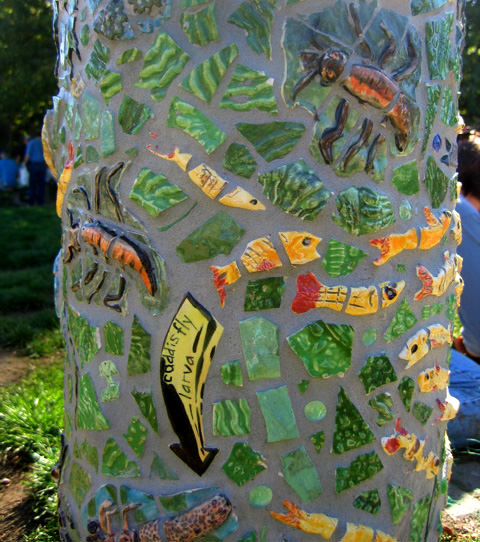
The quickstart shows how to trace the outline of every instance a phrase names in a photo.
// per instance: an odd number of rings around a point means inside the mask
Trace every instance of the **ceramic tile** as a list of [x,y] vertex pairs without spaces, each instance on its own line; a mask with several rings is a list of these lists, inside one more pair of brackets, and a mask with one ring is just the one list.
[[92,486],[91,477],[88,472],[83,469],[78,463],[72,462],[69,479],[68,486],[76,504],[80,508]]
[[85,67],[85,73],[89,79],[94,79],[98,83],[106,70],[106,67],[110,59],[110,48],[103,43],[97,38],[94,43],[93,48],[88,61]]
[[391,322],[384,335],[385,342],[389,343],[404,334],[416,324],[417,320],[407,300],[404,299],[397,310]]
[[226,286],[231,285],[238,281],[241,275],[236,262],[235,261],[225,266],[210,266],[210,269],[213,273],[213,281],[215,288],[219,294],[221,307],[224,308],[226,299]]
[[393,524],[396,525],[402,521],[403,517],[408,510],[413,497],[413,492],[409,489],[387,484],[387,496],[392,517]]
[[247,312],[279,308],[281,304],[283,295],[285,291],[285,281],[283,277],[271,277],[248,282],[247,288],[245,296],[244,309]]
[[99,101],[88,92],[84,92],[81,99],[81,107],[84,132],[84,136],[86,141],[98,139],[100,135],[100,123],[102,107]]
[[257,167],[257,163],[245,145],[237,143],[232,143],[227,149],[223,163],[224,168],[240,176],[248,179],[251,178]]
[[270,512],[270,515],[275,519],[280,522],[308,533],[320,535],[324,539],[329,540],[335,531],[338,524],[338,520],[320,513],[309,513],[301,509],[291,501],[283,499],[282,504],[286,507],[288,512],[285,514]]
[[397,381],[397,376],[393,367],[389,359],[385,353],[377,356],[369,356],[366,362],[359,373],[359,377],[363,384],[366,393],[368,394],[380,387],[393,382]]
[[411,7],[412,15],[416,15],[433,11],[446,4],[449,0],[411,0]]
[[249,273],[268,271],[282,266],[282,263],[277,252],[272,243],[271,240],[266,237],[261,237],[250,242],[241,256],[241,261]]
[[124,132],[130,135],[136,135],[153,114],[151,109],[146,105],[137,102],[133,99],[126,95],[123,98],[118,111],[118,121]]
[[124,437],[129,445],[136,454],[137,456],[142,457],[145,447],[148,431],[146,427],[134,416],[131,420],[126,433],[123,434]]
[[241,360],[233,360],[222,365],[220,369],[221,369],[221,375],[223,383],[227,385],[239,387],[243,387],[243,377],[241,365]]
[[458,122],[457,101],[456,97],[452,93],[452,89],[449,87],[445,87],[440,112],[440,118],[443,124],[452,127],[456,126]]
[[114,153],[116,149],[115,138],[114,118],[112,113],[109,111],[103,111],[101,120],[100,135],[100,153],[103,158],[107,157]]
[[322,239],[308,232],[292,231],[288,231],[284,232],[279,232],[279,236],[285,251],[291,264],[294,265],[303,265],[311,262],[321,257],[320,256],[316,249]]
[[223,470],[230,480],[240,487],[252,480],[261,472],[267,468],[264,457],[259,453],[255,451],[245,442],[237,442],[233,447],[229,457],[223,466]]
[[90,363],[100,348],[100,342],[97,328],[90,325],[87,319],[76,313],[72,309],[68,308],[68,324],[71,335],[82,366],[85,363]]
[[92,379],[88,373],[86,373],[80,377],[78,385],[78,395],[76,413],[76,424],[79,429],[92,430],[96,430],[96,431],[108,429],[110,428],[110,424],[101,411],[98,403]]
[[94,19],[93,29],[99,34],[111,40],[124,40],[133,39],[135,36],[124,8],[123,0],[110,0],[101,11],[98,11]]
[[320,496],[322,492],[322,488],[318,473],[312,461],[303,446],[302,446],[281,457],[282,471],[285,481],[297,494],[303,502],[311,502]]
[[355,486],[373,477],[383,469],[383,465],[379,457],[375,451],[358,456],[348,467],[340,467],[336,469],[336,492],[339,493]]
[[121,92],[123,88],[122,83],[122,77],[120,73],[109,71],[111,70],[105,70],[102,79],[100,83],[100,90],[104,98],[106,104],[108,105],[110,101],[113,97]]
[[86,24],[82,26],[80,33],[80,40],[81,44],[85,47],[89,45],[88,44],[90,40],[90,28],[88,24]]
[[99,459],[98,458],[98,452],[96,447],[89,444],[87,440],[84,440],[81,445],[80,448],[81,455],[85,458],[90,465],[94,468],[95,472],[98,472]]
[[306,418],[310,421],[320,421],[325,417],[327,413],[327,409],[324,403],[318,400],[314,400],[306,404],[304,408],[304,414]]
[[257,508],[263,508],[269,505],[273,497],[273,493],[271,489],[267,486],[257,486],[250,491],[249,496],[249,503],[252,507]]
[[406,195],[417,195],[420,189],[419,182],[419,176],[417,162],[415,160],[394,168],[392,174],[392,183],[399,192]]
[[431,504],[431,496],[427,496],[417,501],[414,505],[412,516],[410,524],[410,533],[409,542],[421,542],[425,538],[423,534],[427,522]]
[[439,85],[426,85],[427,97],[427,104],[425,112],[425,117],[424,138],[422,146],[422,154],[424,154],[427,148],[432,129],[437,113],[442,87]]
[[353,272],[362,260],[367,256],[366,252],[354,246],[343,243],[332,238],[329,240],[328,247],[322,262],[322,266],[328,274],[332,277],[346,276]]
[[248,377],[250,381],[280,377],[279,338],[278,326],[265,318],[260,317],[253,317],[240,321],[239,326],[243,354],[246,365]]
[[309,375],[313,377],[326,378],[335,375],[342,375],[350,368],[354,335],[353,327],[348,325],[330,324],[319,320],[306,326],[296,333],[287,338],[289,344],[293,351],[300,357]]
[[300,393],[302,394],[306,393],[309,387],[310,381],[305,379],[300,382],[299,381],[298,388]]
[[250,433],[251,411],[247,399],[241,399],[237,400],[225,400],[213,403],[213,426],[212,430],[214,436],[242,436]]
[[128,4],[130,4],[133,8],[134,13],[139,14],[146,13],[144,12],[151,14],[152,10],[157,11],[157,7],[159,12],[163,15],[167,15],[170,10],[171,4],[171,0],[128,0]]
[[137,316],[135,314],[132,326],[130,348],[127,365],[127,373],[131,376],[139,374],[144,374],[149,372],[151,368],[150,363],[150,356],[151,336],[143,327]]
[[264,419],[267,432],[267,442],[278,442],[284,440],[294,439],[299,437],[298,430],[288,391],[287,386],[280,386],[281,387],[256,392],[259,403]]
[[129,459],[121,449],[113,438],[109,438],[105,445],[102,457],[102,474],[106,476],[129,478],[135,478],[140,476],[140,471],[138,465]]
[[362,341],[365,347],[372,346],[376,342],[378,337],[378,333],[376,329],[375,328],[371,328],[367,330],[366,330],[364,334],[362,336]]
[[140,411],[149,423],[153,430],[158,434],[158,426],[157,415],[155,407],[153,401],[153,394],[150,392],[140,392],[135,390],[131,392],[131,393]]
[[376,488],[371,490],[363,492],[353,501],[353,506],[358,509],[375,515],[379,513],[381,506],[381,501],[379,492]]
[[433,148],[435,152],[439,152],[441,148],[442,144],[442,140],[439,134],[437,134],[433,137],[432,144],[432,148]]
[[400,203],[399,208],[399,217],[404,221],[410,221],[413,216],[413,210],[411,205],[409,201],[408,200],[404,200]]
[[425,39],[428,65],[430,78],[434,80],[445,80],[447,75],[450,70],[450,50],[451,46],[450,35],[453,29],[454,23],[454,16],[452,12],[448,12],[442,17],[426,22],[425,29],[426,37]]
[[368,404],[375,410],[377,411],[378,415],[376,420],[376,424],[380,427],[388,423],[394,419],[393,407],[394,405],[392,397],[389,393],[383,393],[378,395],[374,398],[370,400]]
[[309,439],[313,445],[317,454],[319,454],[324,447],[325,445],[325,435],[324,431],[320,431],[310,436]]
[[104,360],[99,366],[99,373],[100,377],[104,378],[106,382],[106,387],[102,389],[101,394],[101,402],[111,402],[119,399],[120,395],[120,382],[114,379],[114,376],[120,375],[116,366],[113,362],[109,360]]
[[457,254],[450,254],[448,250],[443,253],[444,263],[437,274],[433,275],[424,265],[417,265],[416,272],[417,277],[422,283],[422,288],[416,292],[414,299],[418,301],[430,295],[441,296],[445,294],[452,283],[455,283],[455,290],[459,287],[458,297],[463,289],[463,282],[458,274],[461,270],[462,263],[463,259]]
[[412,378],[404,376],[400,382],[397,388],[403,403],[407,412],[410,412],[412,401],[413,396],[415,388],[415,384]]
[[129,505],[134,503],[139,506],[131,513],[136,523],[141,523],[154,520],[159,517],[159,511],[153,496],[137,489],[136,489],[123,485],[120,488],[120,502],[124,505]]
[[414,402],[413,404],[412,413],[415,418],[423,425],[425,425],[430,417],[433,411],[431,407],[426,404],[422,402]]
[[121,65],[134,62],[141,59],[143,56],[142,51],[136,47],[133,47],[122,52],[116,61],[116,65]]
[[97,150],[94,146],[90,145],[88,145],[85,150],[85,161],[87,164],[92,163],[98,163],[100,159],[100,156]]
[[[323,183],[303,159],[300,159],[262,174],[258,178],[259,183],[263,186],[263,192],[272,203],[287,213],[306,220],[311,221],[316,218],[327,203],[331,195],[330,191],[324,187]],[[281,139],[277,139],[278,143],[281,144]],[[280,158],[279,155],[273,158]]]
[[434,209],[439,208],[443,202],[446,196],[449,184],[449,179],[445,174],[438,166],[432,156],[428,156],[424,182],[428,193],[430,197],[431,204]]
[[150,472],[150,478],[158,477],[161,480],[178,480],[179,478],[177,474],[169,468],[166,464],[158,455],[159,454],[154,453],[154,457],[152,461]]
[[204,8],[192,13],[185,12],[180,15],[180,25],[187,37],[190,43],[197,45],[204,46],[212,42],[219,41],[219,35],[217,23],[216,4],[214,3]]
[[123,354],[123,328],[113,322],[107,321],[104,327],[105,351],[110,354],[119,356]]
[[237,186],[230,192],[226,194],[217,201],[222,204],[231,207],[239,208],[251,211],[262,211],[266,209],[263,203],[258,200],[257,198],[241,187]]

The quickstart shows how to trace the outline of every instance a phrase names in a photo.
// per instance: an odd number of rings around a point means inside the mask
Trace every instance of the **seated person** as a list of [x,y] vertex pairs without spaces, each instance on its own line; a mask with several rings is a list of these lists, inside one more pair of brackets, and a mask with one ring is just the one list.
[[18,165],[13,159],[9,158],[6,151],[0,151],[0,188],[9,190],[13,190],[17,185],[17,180],[19,169]]

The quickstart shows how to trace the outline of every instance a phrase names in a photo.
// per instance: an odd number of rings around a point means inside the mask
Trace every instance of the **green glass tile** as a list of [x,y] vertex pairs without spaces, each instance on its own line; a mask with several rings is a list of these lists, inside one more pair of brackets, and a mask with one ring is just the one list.
[[394,415],[393,408],[394,405],[392,397],[389,393],[383,393],[378,395],[374,398],[370,400],[368,404],[375,410],[378,412],[378,416],[376,420],[376,424],[381,427],[394,419]]
[[[75,103],[73,99],[69,99],[66,103],[64,116],[66,123],[67,127],[71,130],[73,129],[73,119],[75,108]],[[89,98],[93,98],[91,97],[92,96],[87,94],[87,98],[86,99],[88,103]]]
[[397,310],[391,322],[384,335],[385,342],[389,343],[402,335],[414,326],[418,321],[413,312],[407,300],[404,299]]
[[432,156],[428,156],[427,165],[424,179],[426,188],[431,200],[431,204],[434,209],[439,208],[445,199],[449,185],[449,179],[445,174],[438,166]]
[[235,443],[229,457],[223,467],[223,469],[228,478],[240,487],[257,476],[261,472],[267,468],[265,461],[262,455],[251,448],[247,442]]
[[443,123],[448,126],[452,127],[456,126],[458,122],[457,113],[457,107],[456,100],[453,95],[451,87],[445,87],[440,112],[440,118]]
[[98,139],[100,135],[100,122],[102,110],[102,107],[99,101],[95,98],[87,91],[82,94],[81,103],[81,109],[85,140],[89,141],[90,140]]
[[169,87],[175,78],[179,75],[190,58],[191,57],[179,47],[166,32],[159,32],[155,39],[151,48],[145,53],[144,60],[144,64],[135,86],[141,88],[150,89],[152,97],[156,101],[163,99]]
[[135,158],[138,154],[138,148],[136,147],[132,147],[128,149],[124,152],[131,158]]
[[78,385],[78,397],[76,413],[76,422],[78,429],[95,430],[104,430],[109,428],[110,424],[101,411],[97,399],[92,379],[88,373],[86,373],[80,377]]
[[331,195],[330,191],[324,187],[323,183],[303,159],[300,159],[260,175],[258,181],[263,187],[263,192],[272,203],[287,213],[305,220],[311,221],[316,218],[327,203]]
[[150,472],[150,478],[153,478],[155,476],[162,480],[178,480],[179,478],[177,474],[169,468],[161,458],[154,452],[154,458],[152,461]]
[[380,511],[381,505],[381,501],[379,492],[376,488],[371,490],[363,492],[353,501],[353,506],[358,509],[375,515]]
[[241,360],[234,360],[221,365],[221,376],[224,384],[239,387],[243,387],[243,377],[241,365]]
[[96,148],[90,145],[87,145],[85,151],[85,160],[87,164],[90,163],[98,163],[100,159],[100,156]]
[[197,45],[204,46],[212,42],[215,42],[219,40],[219,36],[217,23],[216,4],[214,3],[194,13],[182,13],[180,16],[180,25],[187,37],[190,43]]
[[70,438],[72,434],[73,424],[73,418],[70,412],[66,411],[65,410],[64,417],[64,425],[65,435],[69,438]]
[[182,0],[181,5],[181,10],[190,8],[207,3],[211,0]]
[[170,183],[164,175],[160,174],[156,174],[148,168],[142,168],[135,181],[129,194],[129,198],[137,203],[147,211],[153,217],[157,216],[162,212],[171,207],[189,198],[177,185]]
[[235,69],[233,76],[219,105],[220,108],[230,109],[241,112],[256,109],[263,112],[274,114],[278,113],[277,105],[273,85],[273,79],[262,73],[238,63]]
[[121,65],[129,63],[134,62],[142,58],[142,51],[135,47],[133,47],[122,52],[122,53],[119,57],[116,62],[117,65]]
[[80,447],[80,453],[95,470],[95,472],[98,472],[98,467],[99,463],[98,452],[96,447],[89,444],[87,440],[84,440]]
[[361,261],[367,256],[366,252],[354,246],[340,242],[334,239],[330,239],[326,253],[322,262],[322,265],[326,272],[332,277],[346,276],[353,272]]
[[260,279],[248,282],[244,304],[244,311],[248,312],[279,308],[281,304],[283,295],[285,291],[285,282],[283,277],[269,277],[271,278]]
[[74,168],[75,168],[79,167],[84,161],[83,156],[82,146],[78,146],[76,151],[74,163]]
[[359,377],[363,384],[366,393],[368,394],[380,387],[389,383],[397,381],[397,376],[393,367],[389,359],[385,353],[378,356],[369,356],[365,364],[362,368],[359,374]]
[[82,366],[85,363],[90,363],[97,353],[100,347],[97,328],[90,325],[87,319],[68,308],[68,324],[71,335]]
[[72,462],[69,479],[69,489],[79,509],[80,508],[86,496],[90,490],[92,485],[91,480],[89,473],[82,468],[78,463]]
[[425,119],[424,138],[422,146],[422,154],[424,154],[427,148],[433,125],[437,113],[442,87],[439,85],[426,85],[427,97],[427,104],[425,112]]
[[259,486],[252,489],[249,494],[249,503],[252,507],[257,508],[263,508],[270,504],[273,497],[273,493],[271,489],[267,486]]
[[110,402],[119,399],[120,393],[120,383],[112,378],[116,375],[119,375],[117,368],[113,362],[109,360],[104,360],[99,366],[99,373],[100,377],[104,378],[106,382],[106,386],[101,392],[101,402]]
[[413,405],[412,412],[413,416],[423,425],[425,425],[430,417],[433,411],[432,407],[431,407],[426,404],[422,402],[415,402]]
[[333,221],[344,229],[348,233],[355,235],[360,235],[368,233],[374,233],[391,225],[395,222],[395,213],[392,204],[388,198],[369,188],[365,187],[355,187],[353,186],[340,192],[336,199],[336,205],[339,214],[332,217]]
[[415,160],[392,169],[392,183],[401,194],[410,195],[418,194],[420,189],[419,182],[419,177],[417,161]]
[[153,397],[152,393],[133,391],[132,394],[142,414],[147,420],[154,431],[158,434],[158,426],[157,415],[156,410],[153,403]]
[[312,461],[303,446],[297,449],[281,457],[282,471],[285,481],[297,494],[303,502],[311,502],[322,494],[322,488],[318,473]]
[[452,322],[454,321],[456,316],[457,310],[457,303],[456,296],[455,294],[451,294],[451,295],[447,297],[445,301],[446,301],[445,306],[446,304],[445,313],[447,318]]
[[[284,122],[276,121],[274,122],[257,124],[245,123],[237,123],[236,128],[253,146],[258,153],[268,162],[277,159],[282,158],[288,154],[293,150],[304,133],[305,127],[302,123],[292,122]],[[301,160],[304,165],[304,167],[309,167]]]
[[271,60],[271,44],[270,39],[274,17],[273,11],[276,6],[276,1],[268,0],[264,0],[256,1],[242,2],[236,11],[233,12],[228,19],[228,22],[246,31],[247,36],[246,40],[249,47],[257,54],[264,54],[267,59]]
[[325,445],[325,435],[324,431],[320,431],[310,436],[309,439],[311,441],[315,448],[316,453],[319,454],[324,447]]
[[88,45],[90,38],[90,28],[88,24],[86,24],[82,26],[80,33],[80,40],[81,44],[85,47]]
[[[65,126],[62,126],[60,130],[60,136],[59,134],[60,142],[63,144],[67,143],[66,142],[66,131]],[[80,124],[82,123],[81,118],[79,115],[76,115],[75,120],[76,123],[78,117]],[[74,126],[76,127],[78,123]]]
[[316,400],[310,402],[305,405],[304,410],[304,414],[307,419],[311,421],[319,421],[323,419],[326,415],[327,409],[324,403],[320,401]]
[[303,394],[307,392],[310,382],[311,381],[303,379],[298,385],[299,392]]
[[[426,321],[430,319],[431,317],[442,313],[444,309],[444,304],[442,303],[434,303],[436,304],[429,305],[425,305],[422,309],[422,319]],[[456,306],[455,294],[454,296],[453,294],[453,300]],[[449,319],[453,320],[453,318],[449,318]],[[448,302],[448,297],[447,300]]]
[[104,329],[105,347],[105,351],[110,354],[115,355],[123,355],[123,331],[122,327],[110,321],[105,323]]
[[411,205],[409,201],[407,200],[403,200],[400,204],[398,208],[399,210],[399,214],[400,218],[404,221],[410,221],[413,215],[413,210]]
[[205,151],[210,154],[218,148],[226,140],[226,134],[199,110],[190,104],[176,97],[171,102],[167,123],[170,128],[177,128],[188,134],[204,147]]
[[223,163],[224,168],[240,176],[248,179],[251,178],[257,167],[257,163],[245,145],[233,143],[227,148]]
[[205,489],[190,490],[170,495],[160,496],[159,499],[162,506],[167,514],[176,515],[194,507],[204,502],[212,495],[212,491],[216,491],[216,488],[209,488]]
[[340,387],[338,395],[335,419],[335,426],[332,447],[332,453],[337,454],[342,454],[348,451],[359,448],[376,440],[374,435],[356,407],[348,397],[344,389]]
[[270,378],[277,378],[281,376],[280,369],[279,346],[279,334],[278,327],[272,322],[263,317],[253,317],[243,320],[239,323],[243,354],[245,361],[249,379],[253,381]]
[[392,517],[393,524],[395,525],[400,523],[404,515],[407,511],[414,495],[410,489],[394,486],[389,484],[387,486],[387,496]]
[[226,400],[213,403],[213,426],[212,430],[214,436],[241,436],[250,433],[251,410],[246,398],[237,400]]
[[215,53],[195,68],[181,83],[181,87],[205,102],[210,103],[228,68],[238,55],[238,48],[236,44],[232,44]]
[[416,15],[429,12],[437,9],[446,4],[449,0],[411,0],[411,10],[413,15]]
[[103,75],[102,79],[100,83],[100,90],[105,100],[105,102],[108,106],[110,99],[122,91],[122,77],[120,73],[110,71],[106,70]]
[[109,438],[105,445],[102,458],[102,474],[106,476],[133,478],[140,476],[140,471],[137,464],[129,459],[119,447],[113,438]]
[[110,59],[110,49],[104,44],[100,40],[96,39],[94,43],[93,49],[88,62],[85,68],[85,73],[89,79],[93,78],[96,82],[100,81],[106,69],[106,67]]
[[336,492],[339,493],[355,486],[373,477],[383,469],[383,465],[379,457],[375,451],[358,456],[348,467],[340,467],[336,469]]
[[136,454],[140,457],[142,456],[144,451],[148,432],[147,428],[134,416],[131,420],[126,433],[123,434],[124,437],[129,445]]
[[151,370],[150,361],[150,356],[151,336],[142,326],[137,316],[135,314],[132,326],[130,348],[127,365],[127,371],[130,376],[147,373]]
[[208,220],[202,225],[195,230],[177,246],[177,253],[184,264],[212,258],[220,254],[229,255],[230,253],[240,240],[245,231],[232,217],[225,212],[221,211]]
[[334,375],[342,375],[350,368],[354,335],[354,330],[352,326],[341,324],[330,324],[319,320],[306,326],[296,333],[287,338],[288,343],[292,349],[300,358],[310,376],[320,378],[327,378]]
[[431,79],[445,80],[447,75],[450,70],[450,50],[451,46],[450,33],[452,32],[454,24],[454,14],[451,12],[442,17],[431,21],[427,21],[425,27],[426,36],[425,39],[429,72]]
[[378,333],[376,329],[375,328],[371,328],[367,330],[366,330],[364,334],[362,336],[362,341],[365,346],[371,346],[377,341]]
[[289,439],[298,438],[299,435],[290,399],[287,386],[281,386],[277,388],[257,392],[257,396],[264,419],[267,432],[267,442],[276,442]]
[[421,499],[416,502],[413,508],[413,512],[410,525],[410,533],[409,542],[421,542],[425,539],[423,535],[424,530],[427,522],[430,509],[431,501],[431,497],[428,495]]
[[114,153],[116,149],[115,138],[114,118],[112,112],[107,110],[102,113],[100,136],[100,153],[102,157],[107,157]]
[[135,489],[122,485],[120,488],[120,501],[122,505],[130,505],[133,503],[138,506],[133,513],[131,511],[132,516],[137,523],[139,523],[156,520],[160,514],[154,498],[153,496],[137,489]]
[[415,384],[413,379],[409,377],[405,376],[401,380],[397,388],[401,399],[404,405],[407,412],[410,412],[412,400],[415,388]]
[[94,21],[93,27],[95,31],[110,40],[124,40],[133,39],[135,36],[128,19],[123,1],[117,0],[110,0],[108,3],[104,4],[103,9],[97,12]]
[[397,264],[396,267],[396,271],[399,273],[406,273],[406,265],[404,264]]
[[151,109],[146,105],[137,102],[133,99],[126,95],[123,98],[118,111],[118,121],[124,132],[131,135],[136,135],[145,123],[153,114]]

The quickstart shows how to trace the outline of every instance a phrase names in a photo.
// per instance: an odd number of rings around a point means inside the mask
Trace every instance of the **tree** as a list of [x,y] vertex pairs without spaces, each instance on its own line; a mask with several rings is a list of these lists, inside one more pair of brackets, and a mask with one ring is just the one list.
[[466,7],[466,28],[465,47],[463,53],[463,80],[461,86],[460,103],[460,111],[466,124],[478,129],[480,128],[480,114],[478,106],[480,98],[480,5],[477,0],[468,0]]

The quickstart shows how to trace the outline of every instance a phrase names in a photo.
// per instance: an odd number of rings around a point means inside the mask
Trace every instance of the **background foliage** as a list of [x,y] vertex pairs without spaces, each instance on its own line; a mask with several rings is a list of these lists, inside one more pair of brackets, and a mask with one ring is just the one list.
[[466,42],[463,57],[464,66],[463,81],[461,88],[460,105],[460,111],[466,123],[480,130],[480,109],[478,105],[480,98],[480,5],[479,0],[468,0],[466,8],[467,24]]

